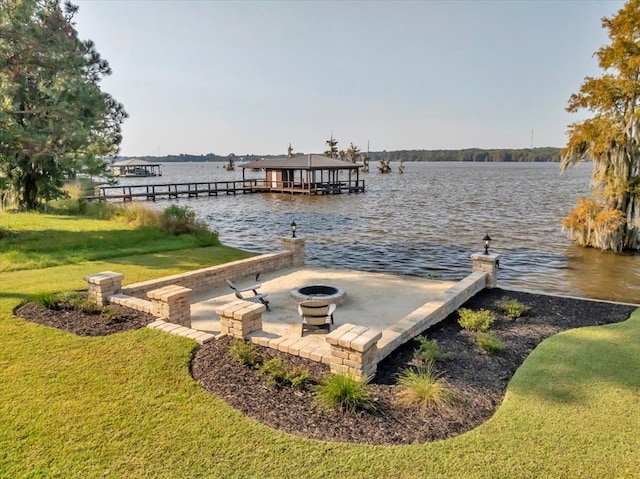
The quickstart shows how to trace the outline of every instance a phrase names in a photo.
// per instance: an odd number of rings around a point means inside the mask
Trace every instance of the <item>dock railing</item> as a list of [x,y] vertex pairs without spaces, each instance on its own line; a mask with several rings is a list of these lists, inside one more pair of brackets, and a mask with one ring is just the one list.
[[111,200],[134,201],[155,201],[159,199],[171,199],[182,197],[217,196],[221,194],[234,195],[241,193],[272,192],[310,195],[325,194],[356,193],[365,191],[365,185],[364,180],[353,180],[334,182],[317,182],[311,183],[272,181],[268,181],[264,179],[246,179],[242,180],[181,183],[144,184],[131,185],[101,186],[97,187],[95,195],[86,197],[91,200],[107,201]]

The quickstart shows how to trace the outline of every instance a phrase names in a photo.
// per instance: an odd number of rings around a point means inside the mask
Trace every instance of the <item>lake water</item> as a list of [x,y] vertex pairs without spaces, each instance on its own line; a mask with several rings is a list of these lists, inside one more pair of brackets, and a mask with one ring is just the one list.
[[[294,219],[298,227],[298,236],[306,238],[306,263],[312,265],[411,275],[449,280],[461,279],[471,272],[470,254],[483,250],[482,239],[487,232],[492,238],[491,251],[500,255],[499,285],[545,292],[640,303],[640,255],[618,255],[577,247],[562,234],[560,222],[573,206],[578,196],[588,196],[592,165],[584,162],[561,175],[558,163],[405,163],[405,174],[399,175],[395,163],[391,174],[360,174],[366,183],[366,193],[308,197],[277,194],[258,194],[180,199],[175,202],[192,207],[199,218],[218,231],[224,244],[260,253],[279,251],[281,237],[290,235],[289,225]],[[210,181],[242,179],[242,170],[226,172],[222,163],[163,163],[162,178],[120,179],[121,184]],[[247,177],[263,178],[262,172],[247,172]],[[169,201],[156,202],[156,207],[165,207]]]

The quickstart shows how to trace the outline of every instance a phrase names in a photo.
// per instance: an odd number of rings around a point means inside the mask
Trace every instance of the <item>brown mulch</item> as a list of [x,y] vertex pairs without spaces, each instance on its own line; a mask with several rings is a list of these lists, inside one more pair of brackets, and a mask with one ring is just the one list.
[[156,320],[153,315],[117,305],[108,306],[121,314],[121,319],[116,322],[110,322],[98,313],[88,313],[77,310],[70,309],[50,310],[35,302],[30,302],[21,306],[15,311],[15,315],[35,323],[56,328],[82,336],[102,336],[130,330],[139,329]]
[[[410,444],[445,439],[473,429],[491,417],[502,401],[507,383],[524,360],[541,341],[554,334],[572,328],[613,323],[627,319],[635,307],[601,302],[595,302],[494,289],[484,290],[463,306],[472,309],[487,309],[495,312],[498,318],[491,328],[504,343],[504,351],[496,355],[487,355],[471,342],[474,336],[458,327],[456,312],[427,332],[427,337],[437,339],[442,349],[451,355],[449,359],[437,365],[437,370],[456,392],[457,401],[451,409],[435,409],[423,411],[418,406],[400,406],[395,397],[397,392],[396,377],[401,370],[414,364],[412,357],[418,341],[412,341],[400,348],[378,365],[378,371],[371,383],[376,398],[377,414],[363,413],[352,414],[324,410],[315,403],[313,393],[308,389],[269,386],[256,370],[242,365],[227,352],[231,341],[227,338],[209,343],[196,349],[192,364],[192,376],[207,390],[243,413],[269,426],[295,435],[322,440],[370,444]],[[59,313],[41,309],[29,304],[20,308],[16,314],[32,321],[88,335],[92,331],[104,331],[104,325],[84,317],[74,317],[73,312],[64,312],[64,320],[53,320]],[[329,371],[327,366],[266,348],[256,347],[261,357],[266,360],[276,357],[283,357],[289,367],[307,369],[314,383]],[[504,295],[516,299],[532,308],[524,317],[513,320],[500,314],[497,304]],[[111,325],[131,329],[127,322]],[[137,327],[144,326],[146,318]]]

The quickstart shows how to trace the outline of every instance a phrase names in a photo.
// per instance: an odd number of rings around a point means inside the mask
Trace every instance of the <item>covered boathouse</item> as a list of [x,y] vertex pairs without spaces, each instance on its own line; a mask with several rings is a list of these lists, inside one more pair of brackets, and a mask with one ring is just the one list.
[[133,158],[114,163],[110,167],[111,170],[114,176],[119,177],[138,177],[161,176],[160,163],[152,163],[141,159]]
[[309,154],[298,156],[259,160],[239,165],[243,170],[243,182],[246,170],[262,170],[266,173],[264,180],[259,180],[255,187],[256,190],[272,192],[311,195],[324,194],[357,193],[365,191],[365,181],[359,179],[359,171],[362,165],[320,155]]

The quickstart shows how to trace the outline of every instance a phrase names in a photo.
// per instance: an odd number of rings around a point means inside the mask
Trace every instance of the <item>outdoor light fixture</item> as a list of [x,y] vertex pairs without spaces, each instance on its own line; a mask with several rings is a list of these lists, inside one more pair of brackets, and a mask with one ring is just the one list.
[[296,221],[293,221],[290,226],[293,238],[296,238],[296,232],[297,226],[295,222]]
[[491,238],[488,233],[487,233],[483,239],[484,243],[485,250],[484,254],[487,255],[489,254],[489,248],[491,240]]

